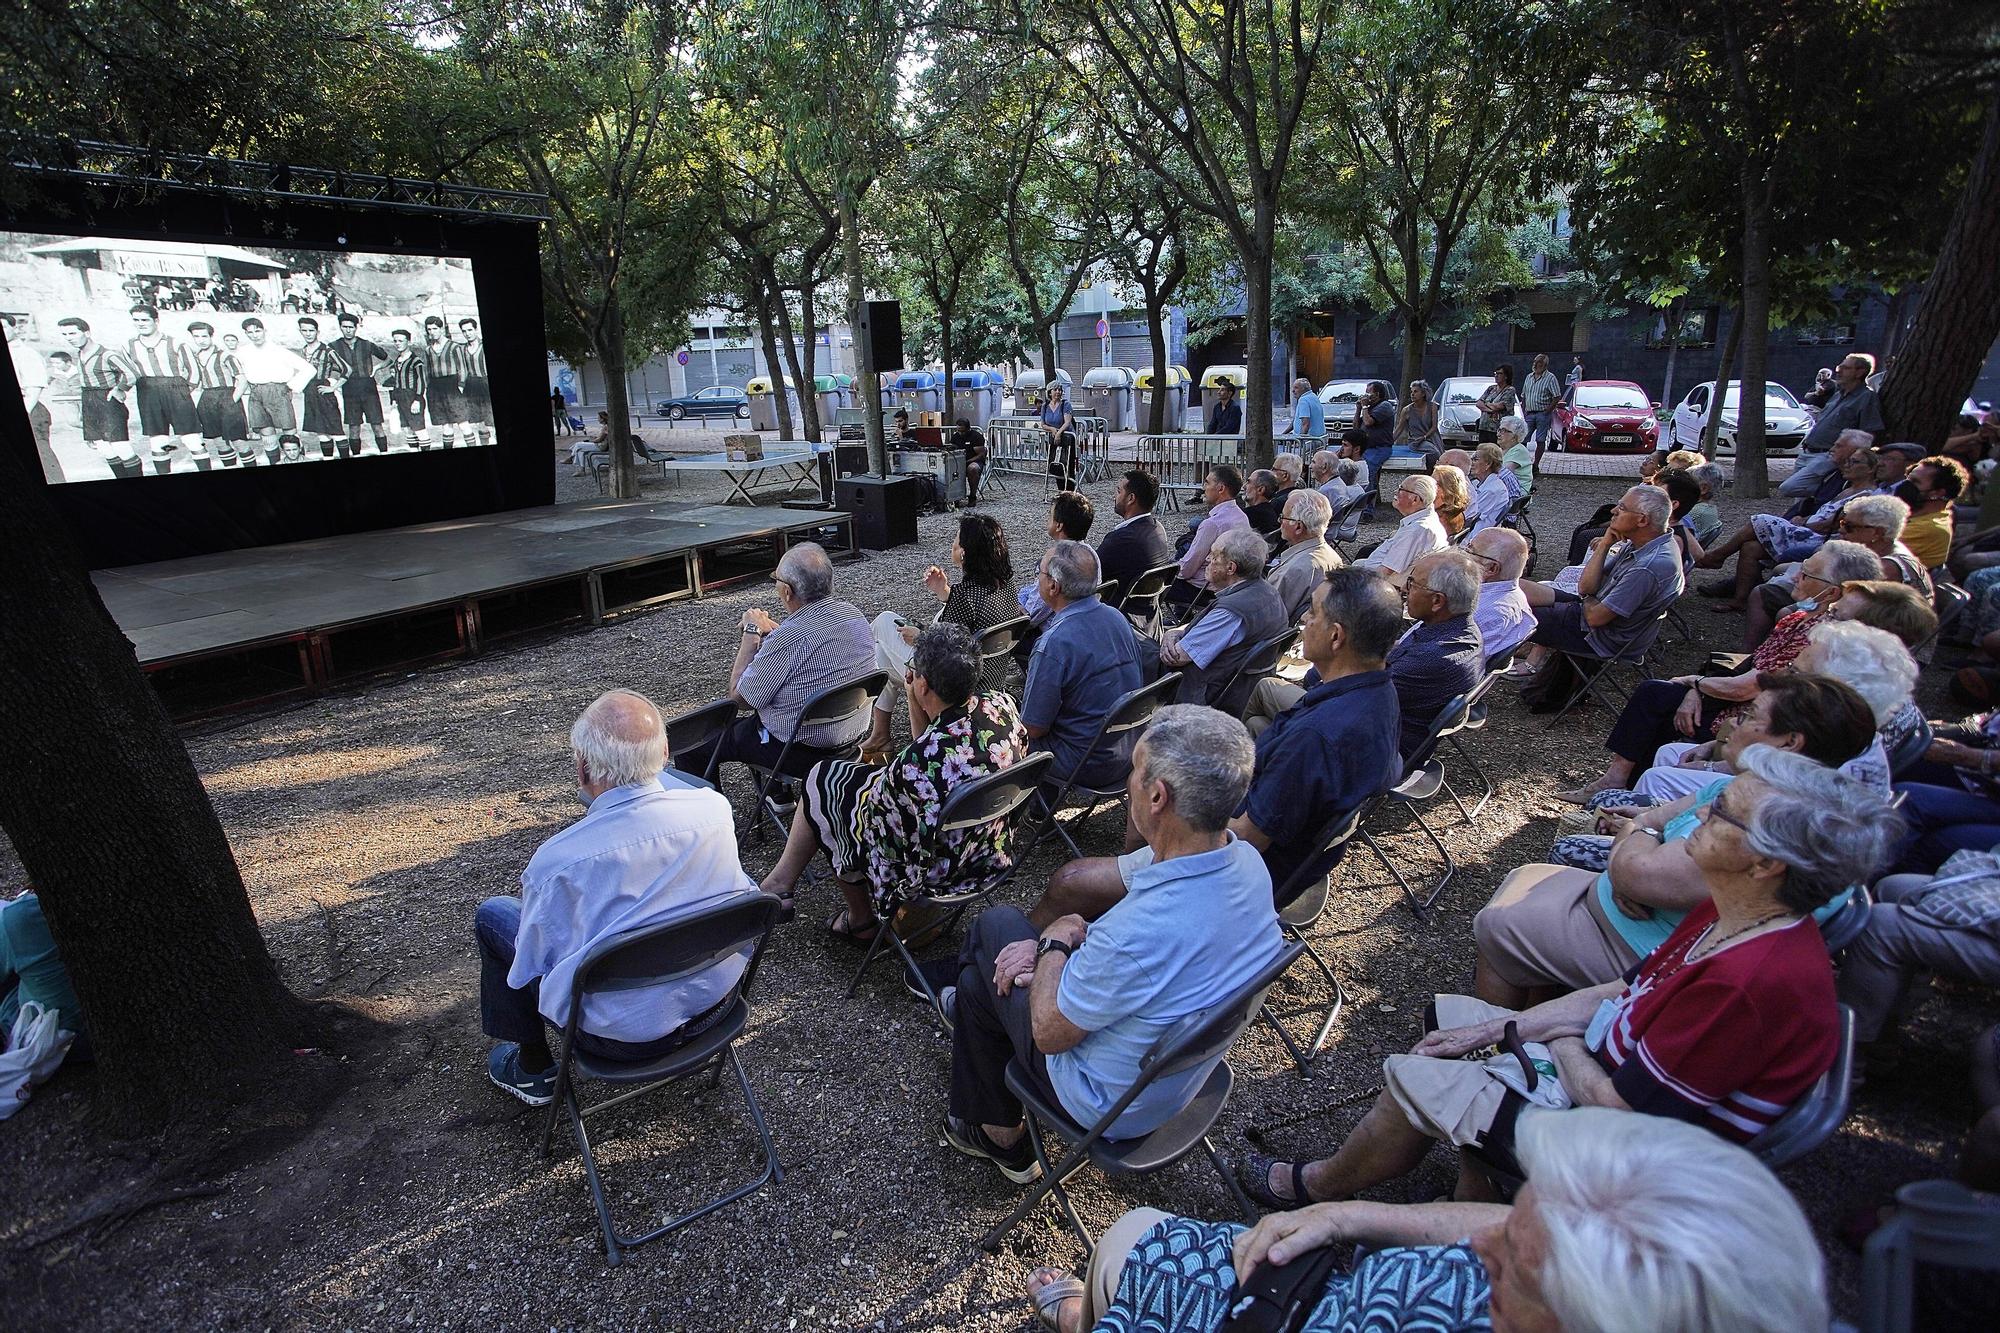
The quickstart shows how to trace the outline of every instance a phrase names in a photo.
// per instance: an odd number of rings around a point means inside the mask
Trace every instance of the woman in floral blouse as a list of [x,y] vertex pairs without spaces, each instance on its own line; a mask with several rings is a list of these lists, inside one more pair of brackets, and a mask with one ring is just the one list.
[[981,667],[974,638],[964,627],[945,621],[925,628],[917,637],[904,684],[913,741],[881,767],[835,759],[815,765],[808,773],[784,853],[761,887],[790,907],[794,885],[817,850],[826,848],[846,900],[827,928],[844,939],[864,943],[873,939],[882,916],[891,915],[912,899],[976,888],[1012,865],[1005,822],[941,835],[934,832],[947,797],[957,785],[1013,765],[1028,753],[1028,740],[1011,696],[999,691],[975,691]]

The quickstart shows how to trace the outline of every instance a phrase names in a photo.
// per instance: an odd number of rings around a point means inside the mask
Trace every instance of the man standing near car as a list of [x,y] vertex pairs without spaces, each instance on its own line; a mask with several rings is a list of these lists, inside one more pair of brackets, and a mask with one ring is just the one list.
[[1538,466],[1546,448],[1554,411],[1565,388],[1549,368],[1549,357],[1545,354],[1537,354],[1533,360],[1531,372],[1522,386],[1522,401],[1530,436],[1535,446],[1535,462]]
[[1828,400],[1801,444],[1801,461],[1794,473],[1777,488],[1780,495],[1796,498],[1811,495],[1834,467],[1830,451],[1843,430],[1861,430],[1876,435],[1886,429],[1877,393],[1866,384],[1876,365],[1871,355],[1856,352],[1844,357],[1835,369],[1837,390]]

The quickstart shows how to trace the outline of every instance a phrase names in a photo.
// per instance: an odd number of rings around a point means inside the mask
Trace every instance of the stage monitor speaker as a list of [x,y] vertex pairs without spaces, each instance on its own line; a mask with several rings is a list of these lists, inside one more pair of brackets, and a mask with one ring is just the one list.
[[885,371],[902,369],[905,365],[902,327],[899,301],[865,301],[862,333],[869,339],[875,368],[878,374]]
[[835,471],[837,476],[843,477],[869,473],[868,450],[866,444],[851,444],[841,443],[834,446]]
[[917,542],[918,480],[914,475],[843,477],[836,482],[836,508],[852,513],[856,543],[863,549],[882,550]]

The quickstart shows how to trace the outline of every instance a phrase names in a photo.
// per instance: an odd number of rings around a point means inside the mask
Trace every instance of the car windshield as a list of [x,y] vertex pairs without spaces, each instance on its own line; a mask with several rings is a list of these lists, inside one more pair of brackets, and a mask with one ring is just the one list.
[[1446,403],[1459,404],[1476,402],[1483,391],[1497,382],[1494,378],[1467,378],[1447,380],[1442,387],[1440,397]]
[[[1767,383],[1765,397],[1765,407],[1787,410],[1797,410],[1799,406],[1798,402],[1786,388],[1779,383]],[[1739,403],[1740,386],[1732,382],[1724,400],[1724,410],[1737,407]]]
[[1599,409],[1628,408],[1642,410],[1650,410],[1650,401],[1636,388],[1621,386],[1580,386],[1576,392],[1577,407]]
[[1324,401],[1347,402],[1355,402],[1367,388],[1367,382],[1363,381],[1332,382],[1323,388],[1320,395]]

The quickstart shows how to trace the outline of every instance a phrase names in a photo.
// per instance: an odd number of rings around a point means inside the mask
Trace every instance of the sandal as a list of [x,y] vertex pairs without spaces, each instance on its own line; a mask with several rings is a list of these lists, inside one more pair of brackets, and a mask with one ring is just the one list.
[[[1307,1206],[1314,1202],[1307,1189],[1303,1173],[1309,1162],[1281,1160],[1255,1153],[1245,1155],[1240,1172],[1241,1181],[1250,1197],[1264,1207],[1280,1211],[1289,1211]],[[1279,1195],[1269,1187],[1272,1166],[1284,1167],[1288,1174],[1292,1196],[1288,1198]]]
[[792,893],[788,892],[783,894],[773,895],[779,903],[779,910],[775,920],[775,924],[786,924],[796,919],[797,913],[796,901]]
[[867,922],[857,925],[852,921],[850,910],[843,906],[828,921],[826,930],[836,938],[846,943],[857,946],[866,946],[873,942],[880,928],[880,921],[871,917]]
[[[1043,1326],[1061,1333],[1060,1310],[1063,1302],[1071,1299],[1082,1300],[1086,1291],[1081,1279],[1049,1267],[1039,1267],[1030,1272],[1027,1280],[1030,1285],[1029,1297],[1033,1305],[1036,1317]],[[1039,1276],[1045,1278],[1039,1289],[1031,1286]]]

